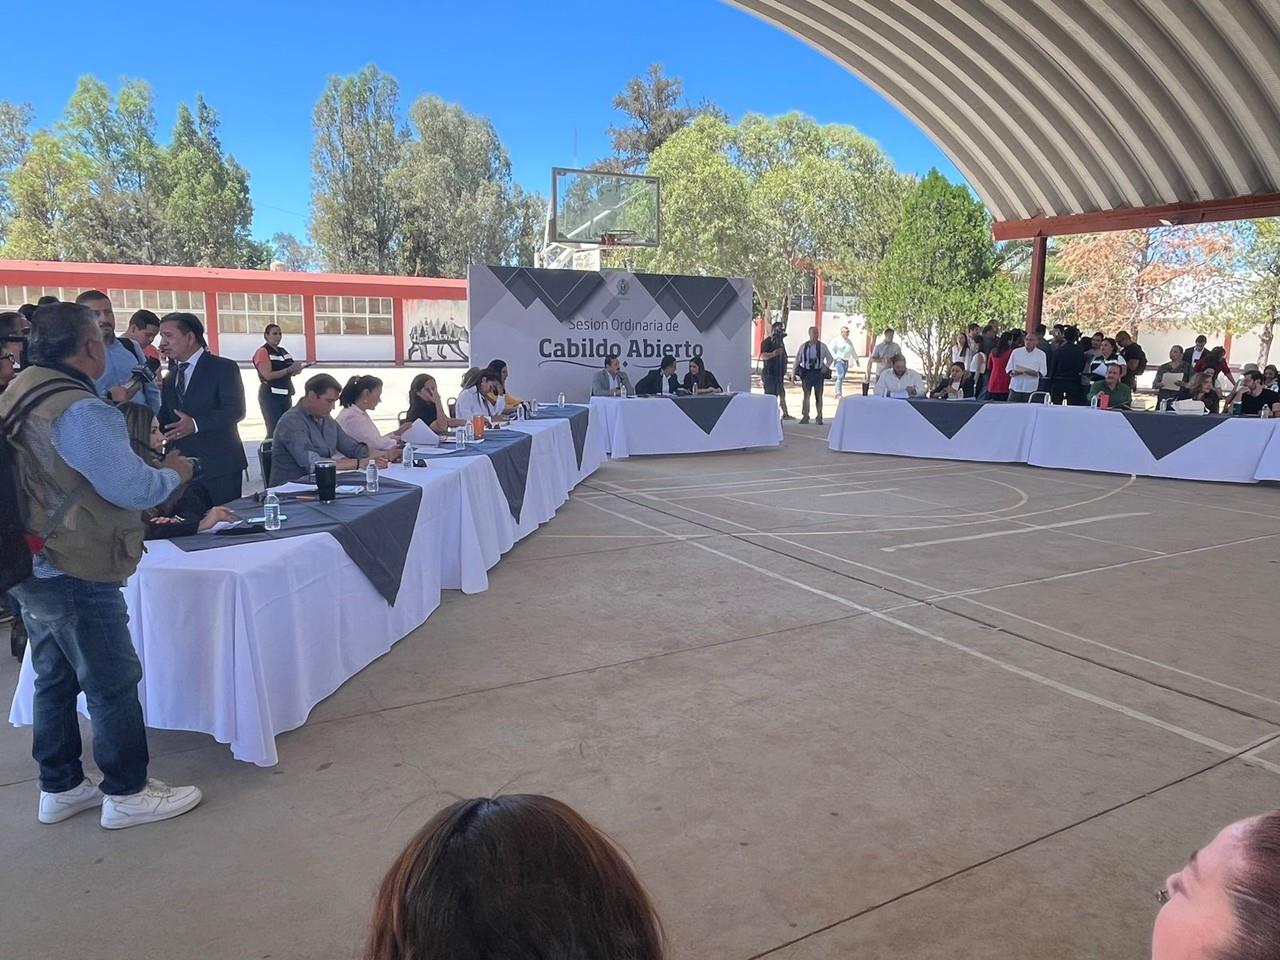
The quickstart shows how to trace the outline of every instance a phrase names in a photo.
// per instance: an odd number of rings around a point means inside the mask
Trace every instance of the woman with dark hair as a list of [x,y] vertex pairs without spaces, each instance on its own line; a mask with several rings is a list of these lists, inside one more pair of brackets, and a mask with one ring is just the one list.
[[519,406],[522,401],[508,393],[506,386],[509,370],[507,363],[500,359],[495,359],[490,362],[488,369],[492,376],[491,378],[496,387],[494,395],[502,400],[500,411],[510,411]]
[[952,400],[960,400],[972,398],[973,381],[966,376],[965,363],[961,361],[955,361],[950,365],[949,376],[941,380],[929,395],[931,399]]
[[1153,382],[1157,390],[1157,407],[1164,405],[1167,401],[1177,399],[1188,385],[1191,378],[1190,364],[1186,361],[1184,349],[1181,345],[1175,345],[1170,348],[1168,361],[1157,368]]
[[438,812],[410,842],[387,872],[377,896],[364,960],[523,960],[530,957],[563,960],[661,960],[664,948],[660,923],[648,897],[621,851],[565,803],[539,795],[511,795],[488,799],[461,800]]
[[1197,850],[1181,870],[1168,878],[1156,897],[1162,905],[1152,933],[1152,960],[1280,960],[1280,810],[1227,825],[1211,842]]
[[999,340],[988,358],[987,369],[986,399],[994,401],[1007,401],[1010,388],[1010,375],[1006,366],[1013,348],[1014,331],[1006,331],[1000,335]]
[[683,381],[683,388],[692,393],[696,384],[697,392],[702,393],[718,392],[722,389],[716,378],[705,366],[701,358],[693,355],[688,362],[688,370]]
[[466,421],[477,415],[492,419],[501,416],[505,406],[503,398],[498,395],[497,390],[499,386],[498,375],[488,367],[479,372],[472,385],[461,391],[456,402],[456,412],[458,417]]
[[291,378],[304,369],[304,363],[294,361],[290,354],[280,346],[282,331],[279,325],[273,323],[266,326],[263,333],[264,343],[253,355],[252,362],[260,380],[259,404],[266,426],[266,437],[271,438],[280,416],[290,408],[294,389]]
[[1109,363],[1120,361],[1119,350],[1116,340],[1110,337],[1104,337],[1101,343],[1098,354],[1090,361],[1089,370],[1089,378],[1091,382],[1095,382],[1106,379],[1106,369]]
[[[165,539],[193,534],[207,530],[219,522],[235,522],[236,514],[224,506],[213,506],[209,494],[198,480],[193,480],[175,490],[165,502],[143,513],[146,522],[145,539]],[[150,409],[139,404],[127,403],[118,407],[124,417],[131,445],[135,453],[149,466],[157,469],[161,464],[164,438],[157,419]]]
[[368,446],[369,450],[389,455],[388,459],[395,460],[401,445],[399,438],[409,424],[403,424],[390,434],[383,435],[374,423],[369,412],[380,404],[383,384],[382,379],[369,375],[351,376],[340,392],[339,402],[343,408],[336,418],[336,422],[349,437]]
[[1233,388],[1237,387],[1237,382],[1231,372],[1225,357],[1225,349],[1219,346],[1201,355],[1200,359],[1194,365],[1195,372],[1212,372],[1215,381],[1218,374],[1224,375],[1228,380]]
[[440,399],[435,378],[428,373],[420,373],[412,379],[409,394],[409,404],[401,425],[406,428],[415,421],[421,421],[438,434],[444,434],[454,427],[463,425],[462,419],[451,419],[445,406]]
[[1267,364],[1262,371],[1264,389],[1275,391],[1280,391],[1280,380],[1276,364]]

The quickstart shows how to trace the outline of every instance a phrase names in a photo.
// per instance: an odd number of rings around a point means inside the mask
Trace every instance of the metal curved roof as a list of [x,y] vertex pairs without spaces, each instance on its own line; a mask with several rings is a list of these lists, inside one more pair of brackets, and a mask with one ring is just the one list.
[[1280,192],[1280,0],[728,0],[817,47],[877,89],[923,129],[955,163],[998,221],[1070,216],[1117,209],[1206,202]]

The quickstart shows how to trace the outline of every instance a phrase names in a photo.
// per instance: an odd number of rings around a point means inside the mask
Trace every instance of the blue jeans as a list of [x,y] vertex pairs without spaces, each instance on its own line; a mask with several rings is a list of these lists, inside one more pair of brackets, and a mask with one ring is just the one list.
[[849,364],[847,360],[843,359],[837,359],[834,364],[835,382],[835,395],[840,398],[843,393],[843,385],[846,378]]
[[143,673],[128,630],[128,615],[119,584],[91,582],[67,576],[46,579],[30,578],[11,590],[21,604],[36,675],[33,712],[33,756],[39,764],[41,789],[55,794],[74,788],[84,780],[81,758],[82,746],[77,711],[77,695],[85,692],[93,731],[94,759],[104,776],[102,791],[113,796],[136,793],[146,785],[149,758],[143,715],[136,688]]

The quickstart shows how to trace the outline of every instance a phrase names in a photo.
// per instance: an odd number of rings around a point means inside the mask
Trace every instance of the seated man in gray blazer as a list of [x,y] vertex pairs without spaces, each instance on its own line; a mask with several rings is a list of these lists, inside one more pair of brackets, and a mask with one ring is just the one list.
[[635,396],[634,392],[627,373],[621,370],[619,355],[611,354],[606,359],[604,368],[596,372],[593,377],[591,396]]

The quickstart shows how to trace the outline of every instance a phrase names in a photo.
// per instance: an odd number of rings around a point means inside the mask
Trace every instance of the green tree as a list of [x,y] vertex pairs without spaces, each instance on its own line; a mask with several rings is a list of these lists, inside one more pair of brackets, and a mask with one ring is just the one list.
[[1013,311],[1018,301],[1011,280],[997,270],[998,263],[985,207],[963,186],[949,183],[935,168],[917,185],[904,204],[900,225],[876,274],[864,307],[872,328],[892,327],[901,333],[903,342],[922,358],[926,380],[939,378],[949,360],[949,348],[953,338],[971,322],[986,323],[996,318],[1005,327],[1014,319],[1003,311]]
[[403,218],[392,176],[401,164],[407,133],[397,122],[398,88],[396,80],[370,64],[354,75],[343,77],[332,76],[312,115],[315,131],[312,155],[313,181],[311,235],[324,265],[331,271],[386,274],[397,269],[396,242]]
[[1232,274],[1228,298],[1207,311],[1204,321],[1197,324],[1197,329],[1218,330],[1237,334],[1259,332],[1260,346],[1257,362],[1261,367],[1270,362],[1270,353],[1275,337],[1275,326],[1280,317],[1280,218],[1251,220],[1241,225],[1240,238],[1241,247],[1237,269]]
[[316,250],[311,245],[300,240],[290,232],[276,232],[271,239],[272,260],[282,263],[287,271],[310,272],[317,270]]
[[30,147],[19,166],[8,178],[14,212],[0,255],[12,259],[58,260],[87,260],[91,256],[88,237],[93,202],[92,185],[93,173],[92,164],[84,154],[69,146],[65,140],[46,131],[33,134]]
[[142,80],[125,80],[114,97],[102,82],[91,76],[82,76],[67,105],[60,128],[69,149],[77,151],[90,161],[92,196],[84,241],[89,257],[97,261],[148,263],[167,262],[164,247],[164,198],[162,150],[156,142],[153,97],[150,87]]
[[662,238],[658,249],[629,254],[628,261],[643,270],[751,276],[761,309],[786,317],[788,300],[815,268],[863,296],[893,233],[909,180],[897,174],[880,148],[851,127],[820,124],[794,112],[774,119],[750,114],[734,126],[717,117],[701,117],[669,138],[653,155],[647,172],[662,177]]
[[519,259],[521,245],[530,246],[531,200],[512,183],[510,158],[490,121],[434,96],[423,96],[414,103],[409,113],[412,135],[402,152],[402,161],[391,179],[403,216],[396,248],[401,271],[415,275],[463,277],[470,263],[508,263]]
[[652,63],[646,73],[632,77],[613,100],[612,106],[628,118],[623,125],[607,128],[615,155],[597,164],[595,168],[623,172],[632,172],[645,168],[654,152],[672,136],[702,114],[726,120],[724,113],[715,105],[705,100],[696,105],[688,103],[683,94],[683,81],[678,77],[666,77],[660,63]]
[[224,154],[217,132],[219,124],[215,111],[198,94],[195,113],[180,103],[170,145],[164,152],[163,168],[166,193],[163,204],[168,256],[173,262],[202,266],[258,267],[263,265],[264,251],[249,237],[253,211],[249,193],[247,172],[230,156]]
[[30,104],[17,104],[7,101],[0,101],[0,245],[4,242],[14,211],[12,195],[9,184],[11,176],[21,163],[30,149],[30,127],[35,112]]

